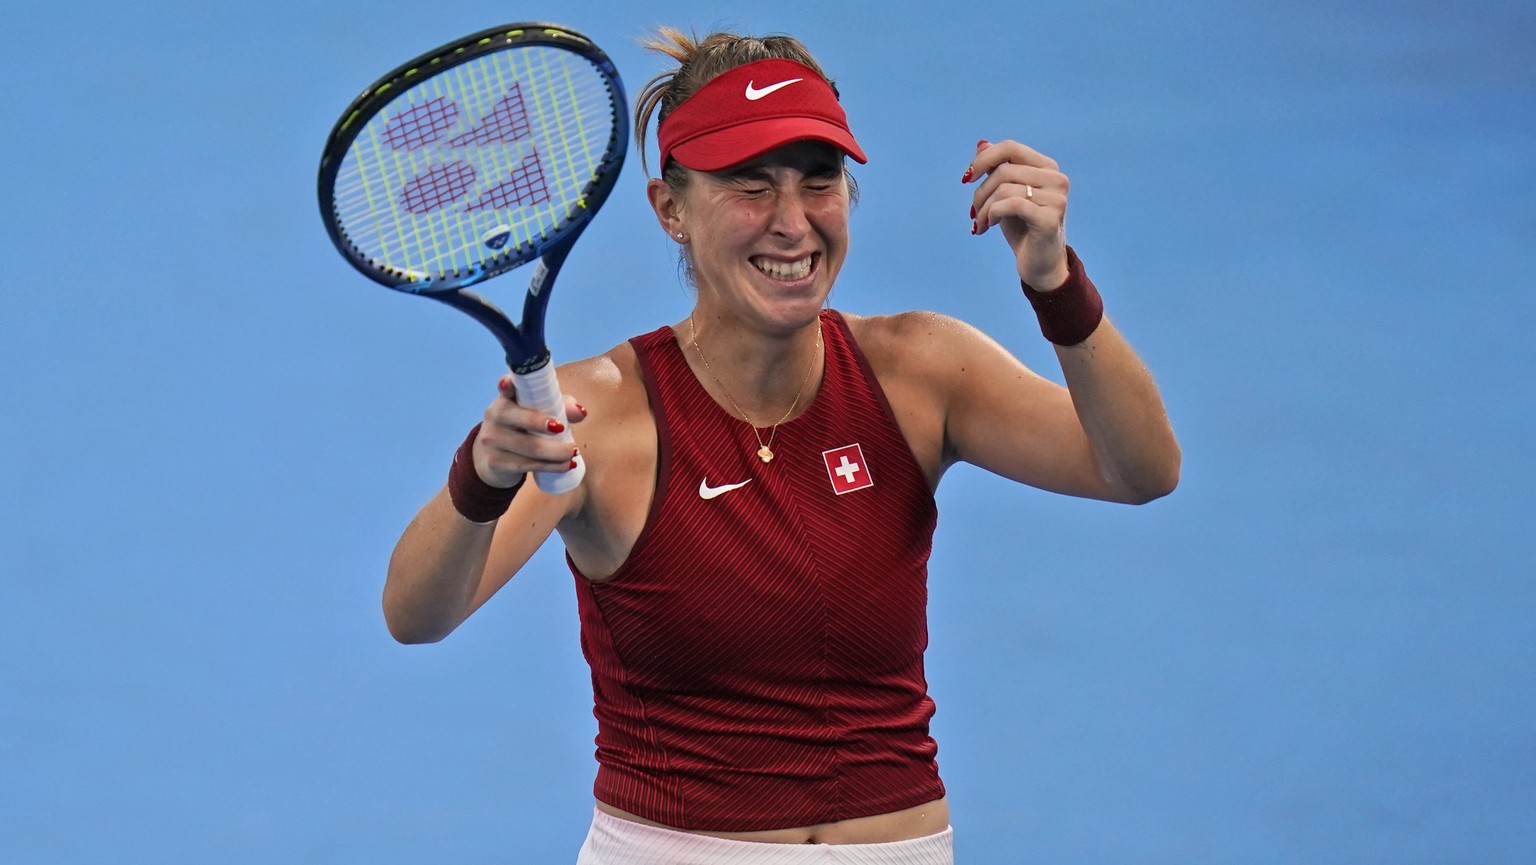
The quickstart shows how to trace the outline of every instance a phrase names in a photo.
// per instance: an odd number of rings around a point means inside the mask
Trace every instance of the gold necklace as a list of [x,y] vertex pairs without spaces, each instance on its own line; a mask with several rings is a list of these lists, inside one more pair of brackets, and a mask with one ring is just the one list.
[[789,408],[771,428],[768,443],[764,443],[755,425],[735,401],[719,378],[714,372],[697,340],[697,330],[694,314],[690,310],[690,335],[692,346],[699,355],[706,369],[729,403],[749,426],[759,446],[757,455],[764,464],[768,463],[775,457],[771,447],[776,437],[777,427],[790,416],[798,405],[814,369],[816,359],[821,355],[822,343],[821,327],[818,320],[816,348],[808,368],[795,397]]

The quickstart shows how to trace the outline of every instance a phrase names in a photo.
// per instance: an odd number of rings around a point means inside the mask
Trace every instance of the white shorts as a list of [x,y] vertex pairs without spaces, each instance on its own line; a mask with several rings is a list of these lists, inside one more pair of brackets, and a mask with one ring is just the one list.
[[595,809],[593,823],[578,856],[577,865],[813,865],[953,865],[952,827],[930,836],[893,842],[857,844],[781,844],[725,839],[632,822]]

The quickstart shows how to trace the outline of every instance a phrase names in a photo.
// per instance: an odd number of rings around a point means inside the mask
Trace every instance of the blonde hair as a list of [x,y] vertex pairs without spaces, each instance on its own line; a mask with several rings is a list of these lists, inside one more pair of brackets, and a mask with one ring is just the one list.
[[[645,151],[646,137],[652,116],[656,113],[658,126],[672,110],[714,78],[732,68],[765,59],[786,59],[801,63],[813,69],[824,78],[836,93],[835,85],[800,41],[787,35],[772,35],[758,38],[717,31],[700,40],[694,35],[669,26],[659,26],[654,34],[641,41],[643,47],[665,55],[679,64],[677,68],[658,74],[645,85],[636,100],[635,123],[635,139],[642,161],[642,167],[648,172]],[[687,170],[674,162],[660,167],[664,179],[676,189],[686,185]]]

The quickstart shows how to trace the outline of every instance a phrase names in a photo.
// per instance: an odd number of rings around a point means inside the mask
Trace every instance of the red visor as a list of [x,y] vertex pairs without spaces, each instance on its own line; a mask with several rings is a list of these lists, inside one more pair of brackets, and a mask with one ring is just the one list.
[[793,141],[816,140],[832,144],[861,164],[868,161],[848,127],[845,114],[828,82],[816,71],[792,60],[770,59],[737,66],[716,77],[674,109],[659,123],[658,136],[662,170],[671,158],[696,171],[716,171],[744,162]]

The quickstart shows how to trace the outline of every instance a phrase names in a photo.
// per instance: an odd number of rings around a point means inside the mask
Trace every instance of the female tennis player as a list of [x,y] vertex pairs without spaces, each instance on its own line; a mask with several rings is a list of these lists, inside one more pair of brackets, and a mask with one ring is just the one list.
[[973,189],[972,233],[1003,236],[1024,287],[996,285],[1000,317],[1024,326],[1030,305],[1045,337],[1055,343],[1067,387],[1040,378],[976,328],[930,312],[863,318],[825,307],[848,251],[852,185],[844,162],[865,160],[830,81],[798,40],[715,34],[701,41],[665,28],[649,43],[679,64],[650,82],[638,100],[636,139],[641,145],[656,114],[661,176],[648,181],[648,197],[661,230],[680,247],[697,302],[688,317],[558,371],[587,478],[576,491],[551,497],[523,479],[572,466],[573,448],[553,436],[563,425],[513,401],[508,379],[454,458],[446,487],[417,515],[394,550],[383,598],[389,628],[403,643],[441,640],[513,577],[553,530],[560,533],[574,577],[598,724],[595,814],[579,865],[836,862],[917,865],[952,863],[952,829],[928,724],[934,708],[925,683],[926,567],[935,521],[934,490],[948,467],[963,461],[1043,490],[1138,504],[1169,493],[1177,483],[1181,456],[1155,384],[1109,319],[1080,259],[1063,241],[1069,182],[1053,160],[1015,141],[984,142],[956,158],[955,178]]

